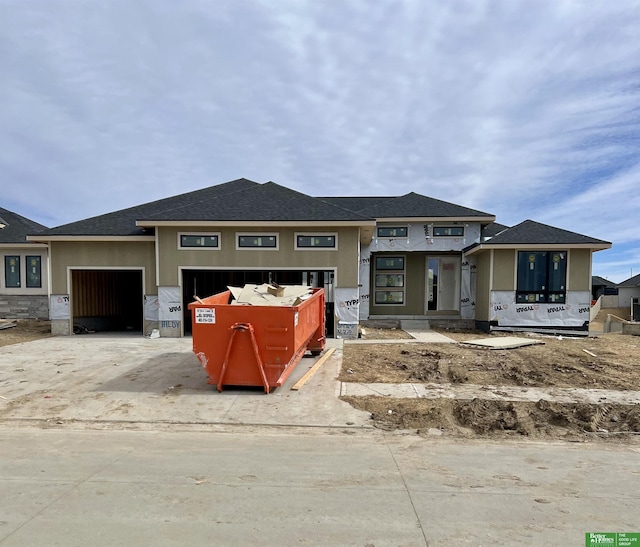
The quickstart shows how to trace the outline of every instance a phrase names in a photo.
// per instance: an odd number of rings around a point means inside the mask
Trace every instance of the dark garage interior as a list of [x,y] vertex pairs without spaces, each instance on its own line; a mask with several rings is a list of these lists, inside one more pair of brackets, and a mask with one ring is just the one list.
[[143,326],[143,286],[141,270],[72,270],[72,308],[74,332],[80,334],[87,332],[132,332],[142,334]]
[[277,283],[281,285],[297,285],[304,284],[314,287],[324,287],[327,293],[326,297],[327,317],[327,336],[332,336],[334,326],[332,293],[333,283],[333,271],[314,271],[274,270],[183,270],[184,334],[191,334],[191,317],[187,304],[194,301],[194,295],[203,298],[221,292],[226,291],[228,286],[243,287],[247,284]]

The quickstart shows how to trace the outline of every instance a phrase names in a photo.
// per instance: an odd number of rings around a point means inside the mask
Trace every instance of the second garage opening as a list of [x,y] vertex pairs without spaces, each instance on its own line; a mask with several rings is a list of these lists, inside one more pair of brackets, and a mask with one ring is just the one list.
[[184,334],[192,334],[191,316],[186,305],[193,301],[195,295],[201,298],[227,290],[228,286],[242,287],[247,284],[277,283],[281,285],[308,285],[315,288],[324,288],[326,301],[326,322],[327,336],[332,336],[334,328],[333,311],[334,302],[333,293],[335,272],[331,270],[308,271],[298,270],[183,270],[182,279],[182,288],[184,307]]

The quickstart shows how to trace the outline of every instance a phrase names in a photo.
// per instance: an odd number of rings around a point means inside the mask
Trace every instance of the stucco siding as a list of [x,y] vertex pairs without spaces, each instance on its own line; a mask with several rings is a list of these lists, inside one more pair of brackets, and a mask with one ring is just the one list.
[[587,249],[570,249],[569,253],[568,283],[567,290],[576,291],[591,291],[591,250]]
[[516,266],[515,262],[516,252],[512,249],[507,249],[503,250],[494,250],[493,275],[493,285],[492,290],[506,291],[511,290],[515,290],[514,280],[515,278]]
[[476,300],[475,317],[477,321],[489,321],[490,291],[490,264],[491,256],[489,252],[478,253],[476,260],[477,267],[476,272]]
[[103,268],[107,269],[126,268],[145,268],[145,285],[147,294],[156,294],[155,271],[155,255],[153,242],[141,242],[51,242],[51,260],[52,294],[68,294],[69,290],[67,286],[67,267],[96,269]]
[[[358,287],[358,256],[359,230],[355,228],[324,228],[311,230],[299,228],[266,228],[262,230],[235,228],[218,228],[202,228],[201,233],[219,233],[220,249],[190,250],[178,248],[178,234],[182,232],[198,233],[198,229],[159,228],[158,233],[160,265],[160,286],[179,286],[179,267],[223,269],[270,269],[274,268],[307,270],[337,268],[336,287]],[[295,236],[298,232],[307,234],[318,233],[337,233],[337,250],[295,250]],[[278,234],[278,250],[236,249],[236,233]]]

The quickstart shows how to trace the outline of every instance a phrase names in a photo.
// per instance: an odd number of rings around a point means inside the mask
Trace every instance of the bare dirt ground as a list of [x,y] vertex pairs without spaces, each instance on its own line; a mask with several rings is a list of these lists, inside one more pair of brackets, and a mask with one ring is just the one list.
[[51,336],[50,330],[51,328],[49,321],[27,320],[18,320],[14,321],[5,321],[9,323],[16,323],[15,327],[0,329],[0,347],[19,343],[26,342]]
[[[578,338],[535,336],[545,344],[506,350],[492,350],[461,344],[466,340],[503,335],[471,332],[440,331],[445,335],[456,340],[459,344],[431,344],[409,343],[366,345],[345,344],[342,370],[339,379],[344,382],[373,383],[392,383],[471,384],[478,385],[625,390],[640,390],[640,338],[615,334],[602,335],[596,338]],[[640,405],[564,403],[542,400],[535,403],[488,400],[479,397],[472,400],[452,399],[399,399],[377,396],[359,396],[343,398],[357,408],[370,412],[375,425],[383,429],[415,429],[421,432],[436,429],[450,434],[466,436],[487,435],[511,435],[554,438],[585,438],[596,434],[620,437],[640,432]],[[387,333],[387,338],[398,338],[398,333]],[[369,336],[380,334],[372,331]]]

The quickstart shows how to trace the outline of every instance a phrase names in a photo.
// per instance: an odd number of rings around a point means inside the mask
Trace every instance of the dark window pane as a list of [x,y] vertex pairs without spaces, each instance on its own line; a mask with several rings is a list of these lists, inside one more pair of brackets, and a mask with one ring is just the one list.
[[328,248],[335,248],[335,236],[331,235],[327,236],[297,235],[297,247],[305,247],[311,248],[315,247]]
[[562,252],[550,252],[549,269],[549,277],[548,290],[553,291],[565,291],[566,273],[566,253]]
[[378,237],[384,238],[388,238],[407,237],[408,233],[408,227],[377,227],[377,233]]
[[34,288],[39,288],[42,286],[41,273],[41,256],[27,256],[26,259],[27,268],[26,283],[27,287]]
[[376,274],[375,279],[375,283],[376,287],[404,287],[404,274]]
[[439,226],[434,226],[433,230],[433,234],[435,237],[442,236],[456,237],[460,237],[464,236],[464,226],[445,227]]
[[181,235],[181,246],[184,247],[196,248],[203,247],[218,248],[218,235]]
[[8,288],[18,288],[21,286],[20,281],[20,256],[5,256],[5,286]]
[[403,304],[404,300],[404,291],[375,291],[375,304]]
[[252,235],[250,236],[246,235],[244,236],[238,236],[239,247],[244,248],[277,248],[277,243],[276,236]]
[[404,257],[376,257],[376,270],[404,270]]
[[517,290],[535,292],[546,290],[547,264],[547,253],[543,252],[519,252],[518,257],[518,281]]

